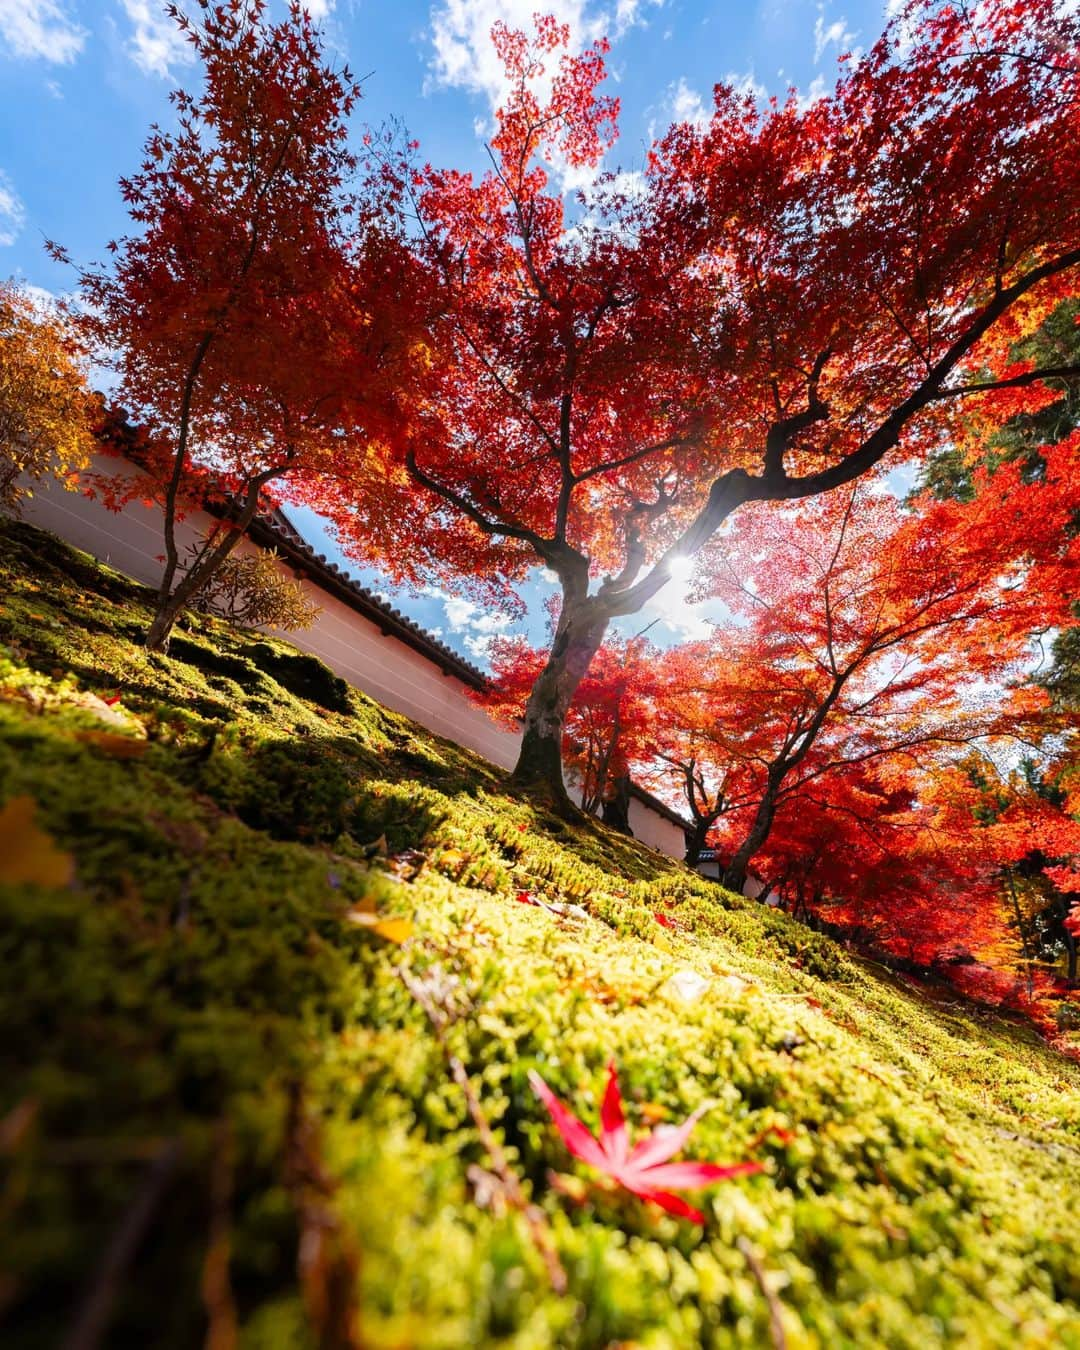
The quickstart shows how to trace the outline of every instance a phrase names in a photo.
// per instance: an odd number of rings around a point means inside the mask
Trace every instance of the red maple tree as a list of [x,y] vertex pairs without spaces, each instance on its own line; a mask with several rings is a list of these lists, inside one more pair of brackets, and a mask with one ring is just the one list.
[[719,546],[706,549],[698,592],[723,600],[733,618],[708,641],[670,650],[662,656],[650,758],[639,771],[658,784],[675,781],[696,824],[696,849],[718,821],[717,840],[728,857],[725,882],[741,889],[748,865],[765,843],[782,803],[846,766],[953,753],[975,741],[1030,735],[1050,703],[1039,689],[1006,687],[1027,653],[1031,632],[1064,621],[1080,567],[1080,549],[1062,530],[1071,513],[1071,455],[1035,484],[1021,485],[1017,465],[1003,472],[974,505],[924,500],[919,511],[906,511],[890,493],[859,487],[829,497],[813,512],[784,508],[745,516]]
[[[415,332],[416,289],[407,284],[408,256],[398,235],[391,197],[376,173],[357,186],[361,165],[347,144],[347,120],[360,91],[349,72],[329,67],[309,13],[294,0],[285,19],[272,23],[264,0],[225,6],[199,0],[193,18],[174,6],[169,11],[203,66],[203,86],[196,94],[174,90],[175,127],[152,127],[140,169],[120,184],[136,232],[110,244],[111,262],[80,271],[81,326],[117,374],[114,397],[145,428],[146,469],[164,514],[165,565],[147,647],[162,648],[178,614],[232,551],[272,480],[312,483],[323,476],[377,498],[385,476],[376,449],[404,413]],[[234,508],[230,527],[215,531],[193,564],[184,571],[175,530],[187,498],[199,496],[198,466],[209,469]],[[145,496],[146,480],[131,489]]]
[[614,136],[616,105],[596,92],[603,75],[603,44],[570,57],[565,28],[542,19],[532,41],[499,25],[494,35],[510,81],[484,178],[428,168],[411,174],[427,259],[443,284],[444,314],[433,347],[432,396],[400,452],[431,516],[460,520],[494,540],[507,567],[539,562],[558,576],[563,600],[550,651],[528,698],[516,782],[542,784],[565,801],[559,754],[567,711],[612,618],[637,611],[666,584],[674,557],[694,554],[746,503],[816,496],[856,480],[895,450],[911,456],[936,439],[950,406],[996,387],[1022,388],[1040,377],[1030,366],[988,380],[980,372],[988,356],[1038,321],[1080,265],[1079,18],[1049,0],[1025,0],[979,9],[926,2],[908,4],[863,59],[844,68],[834,93],[807,106],[795,98],[763,108],[720,85],[706,126],[677,125],[655,145],[636,180],[604,175],[573,212],[549,178],[562,164],[595,169]]

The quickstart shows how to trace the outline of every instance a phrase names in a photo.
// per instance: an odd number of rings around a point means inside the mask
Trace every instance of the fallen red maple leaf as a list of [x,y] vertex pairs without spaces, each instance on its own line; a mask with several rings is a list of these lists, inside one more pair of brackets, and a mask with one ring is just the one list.
[[657,923],[664,927],[672,930],[677,929],[678,925],[676,921],[670,916],[659,912],[654,912],[654,918]]
[[678,1127],[660,1127],[630,1148],[616,1067],[613,1060],[608,1066],[608,1080],[601,1111],[601,1132],[597,1140],[533,1070],[529,1074],[530,1085],[547,1109],[570,1154],[599,1171],[636,1196],[656,1204],[669,1213],[703,1224],[704,1215],[674,1193],[672,1189],[697,1189],[725,1179],[763,1171],[762,1163],[750,1161],[727,1165],[690,1161],[672,1163],[667,1161],[683,1147],[697,1122],[709,1107],[701,1106]]

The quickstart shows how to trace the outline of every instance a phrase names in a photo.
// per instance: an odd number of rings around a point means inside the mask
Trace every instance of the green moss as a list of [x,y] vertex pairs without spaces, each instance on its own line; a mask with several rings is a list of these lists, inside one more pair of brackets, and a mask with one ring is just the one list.
[[[1077,1069],[1027,1030],[960,1003],[943,1004],[779,915],[725,892],[599,825],[567,826],[530,802],[505,797],[492,767],[378,706],[284,643],[199,618],[162,658],[147,658],[136,643],[146,619],[145,592],[29,527],[4,526],[0,546],[0,804],[30,794],[42,825],[76,860],[71,887],[0,886],[0,1138],[3,1142],[5,1346],[54,1346],[62,1336],[102,1253],[138,1200],[163,1141],[180,1141],[182,1156],[110,1311],[109,1346],[190,1347],[206,1336],[201,1286],[212,1231],[227,1230],[230,1282],[245,1347],[317,1345],[297,1266],[306,1186],[359,1267],[352,1291],[368,1347],[766,1346],[769,1309],[739,1243],[748,1241],[779,1297],[790,1347],[1080,1346],[1080,1099]],[[595,1127],[606,1062],[617,1058],[633,1131],[680,1119],[708,1099],[690,1156],[762,1159],[766,1172],[703,1193],[704,1228],[678,1222],[625,1195],[587,1187],[577,1205],[552,1185],[551,1172],[588,1174],[569,1158],[526,1080],[534,1067]],[[446,1033],[515,1169],[547,1219],[570,1286],[556,1297],[524,1222],[474,1186],[490,1162],[427,1018],[403,987],[400,965],[454,1013]],[[402,949],[349,919],[351,907],[411,917],[415,937]],[[697,1002],[682,1002],[669,979],[689,967],[710,982]],[[118,727],[104,727],[89,693],[119,692]],[[86,730],[147,738],[134,759]],[[523,889],[565,908],[561,914],[514,901]]]

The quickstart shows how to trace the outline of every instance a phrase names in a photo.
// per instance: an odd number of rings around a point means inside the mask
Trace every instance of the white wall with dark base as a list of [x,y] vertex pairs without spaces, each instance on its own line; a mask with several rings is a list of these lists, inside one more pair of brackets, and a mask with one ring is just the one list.
[[[309,630],[280,635],[299,648],[316,656],[338,675],[385,706],[404,714],[435,733],[474,751],[502,769],[515,764],[521,737],[498,727],[468,696],[466,685],[454,675],[444,673],[433,660],[380,630],[379,626],[306,578],[299,578],[307,599],[322,610]],[[100,501],[50,482],[38,486],[21,513],[28,522],[48,530],[142,584],[157,586],[162,572],[163,534],[160,508],[153,504],[133,500],[120,511],[111,511]],[[629,804],[629,823],[635,838],[651,848],[677,859],[685,854],[684,830],[634,797]],[[216,522],[207,512],[194,511],[176,526],[181,551],[204,535]],[[125,477],[138,471],[124,460],[100,455],[92,465],[94,474]],[[256,546],[244,539],[239,548],[252,551]],[[293,577],[293,570],[283,562],[282,571]]]
[[[469,700],[463,682],[442,672],[432,661],[379,630],[378,626],[307,580],[301,580],[306,597],[322,611],[310,629],[282,635],[299,648],[317,656],[346,681],[386,706],[411,717],[435,733],[475,751],[502,768],[512,767],[517,757],[518,738],[496,726],[483,710]],[[162,572],[163,539],[161,513],[156,505],[133,500],[120,512],[108,510],[102,503],[54,483],[40,486],[26,503],[21,516],[30,523],[49,530],[139,582],[156,587]],[[188,514],[176,530],[181,551],[212,527],[214,519],[200,510]],[[94,473],[120,477],[136,472],[125,461],[99,456],[92,465]],[[240,548],[255,549],[246,539]]]

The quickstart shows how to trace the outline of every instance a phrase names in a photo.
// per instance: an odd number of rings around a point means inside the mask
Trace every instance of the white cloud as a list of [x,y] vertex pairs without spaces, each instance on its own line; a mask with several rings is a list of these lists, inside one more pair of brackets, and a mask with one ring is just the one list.
[[133,30],[126,50],[137,67],[145,74],[168,78],[173,66],[189,64],[193,60],[190,45],[184,38],[176,24],[154,0],[119,0]]
[[856,35],[847,28],[846,19],[842,17],[826,26],[823,11],[819,10],[814,29],[815,48],[814,59],[815,64],[819,63],[827,47],[836,46],[838,53],[850,51]]
[[814,79],[805,93],[799,93],[797,97],[797,105],[800,111],[804,111],[828,93],[827,83],[825,76],[819,73]]
[[736,94],[742,97],[752,94],[755,99],[765,99],[768,95],[767,86],[756,78],[755,71],[751,70],[743,73],[727,72],[719,82],[732,88]]
[[[506,631],[513,621],[510,615],[493,610],[485,610],[481,605],[459,596],[453,596],[438,587],[426,586],[421,589],[421,594],[439,601],[443,606],[451,633],[464,636],[464,646],[476,656],[485,655],[492,639],[496,634]],[[433,630],[442,635],[442,628]]]
[[452,632],[460,632],[469,628],[473,621],[474,616],[479,612],[479,607],[472,602],[462,598],[441,595],[442,600],[450,627]]
[[59,64],[72,63],[83,48],[87,34],[66,12],[59,0],[0,0],[0,32],[11,56],[26,59],[40,59]]
[[508,88],[503,68],[490,41],[491,28],[500,19],[510,27],[532,33],[535,13],[549,13],[570,27],[572,47],[579,48],[605,36],[615,41],[630,28],[645,21],[640,17],[646,8],[662,6],[665,0],[616,0],[613,8],[598,7],[589,0],[549,0],[541,5],[535,0],[437,0],[431,11],[430,35],[433,51],[430,67],[434,85],[459,88],[484,96],[492,110],[501,105]]
[[57,308],[60,297],[47,289],[32,283],[20,282],[19,287],[22,292],[26,294],[38,310],[47,313],[55,313]]
[[11,180],[0,170],[0,246],[8,246],[14,243],[25,222],[25,210]]
[[509,627],[511,620],[509,616],[495,611],[486,611],[474,602],[459,597],[441,596],[451,631],[458,633],[469,631],[476,633],[492,635]]
[[303,7],[313,20],[317,23],[327,18],[334,8],[334,0],[304,0]]
[[698,127],[703,127],[709,122],[710,111],[697,91],[690,86],[684,77],[680,77],[677,83],[669,88],[668,103],[672,120],[677,123],[689,123]]
[[[493,111],[503,102],[508,87],[502,65],[490,40],[491,29],[500,19],[513,29],[533,30],[533,16],[537,9],[535,0],[443,0],[432,8],[430,33],[433,50],[430,66],[433,83],[437,86],[460,88],[483,96]],[[551,0],[546,9],[560,21],[570,23],[572,31],[587,40],[599,34],[587,31],[584,16],[585,0]]]
[[[645,605],[640,617],[645,620],[660,619],[660,625],[668,628],[681,641],[697,641],[710,636],[713,631],[713,624],[707,616],[704,604],[692,605],[687,601],[685,595],[672,595],[665,586],[663,593]],[[638,628],[643,627],[644,623],[639,623]]]
[[464,645],[470,656],[479,661],[487,661],[490,656],[491,645],[494,639],[492,635],[469,635],[464,638]]
[[[490,114],[505,102],[510,85],[491,41],[491,29],[499,20],[512,29],[533,34],[536,13],[546,13],[570,27],[570,51],[580,50],[603,36],[614,42],[631,28],[646,23],[643,14],[647,9],[663,7],[667,0],[617,0],[598,3],[594,0],[549,0],[541,6],[534,0],[436,0],[430,12],[430,38],[432,46],[429,87],[458,88],[485,98],[490,116],[474,120],[474,131],[480,140],[492,135],[493,125]],[[548,166],[563,195],[590,189],[599,171],[592,165],[570,166],[558,155]],[[538,96],[542,99],[559,62],[557,53],[536,85]],[[609,76],[618,83],[618,71],[609,65]]]

